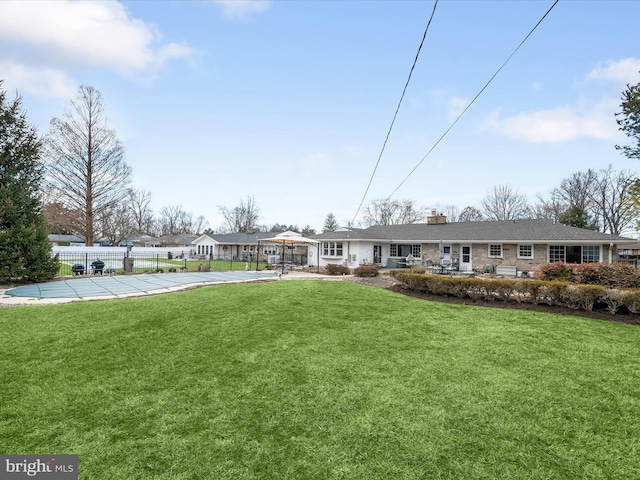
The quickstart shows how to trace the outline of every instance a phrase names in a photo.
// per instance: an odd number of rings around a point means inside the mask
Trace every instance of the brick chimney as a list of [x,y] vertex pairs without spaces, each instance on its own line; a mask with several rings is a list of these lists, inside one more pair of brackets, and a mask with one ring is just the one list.
[[441,213],[439,215],[435,209],[431,209],[431,215],[427,217],[427,224],[445,224],[446,222],[446,216]]

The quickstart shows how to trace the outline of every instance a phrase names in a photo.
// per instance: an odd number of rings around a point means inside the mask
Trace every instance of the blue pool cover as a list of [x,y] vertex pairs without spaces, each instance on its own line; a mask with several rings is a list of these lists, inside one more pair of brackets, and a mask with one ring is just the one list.
[[8,290],[4,294],[19,297],[26,297],[42,299],[50,298],[80,298],[129,295],[134,294],[157,293],[161,291],[168,291],[191,285],[197,285],[232,282],[242,282],[277,278],[277,274],[272,271],[268,272],[242,271],[230,271],[226,272],[194,272],[176,273],[83,277],[22,286]]

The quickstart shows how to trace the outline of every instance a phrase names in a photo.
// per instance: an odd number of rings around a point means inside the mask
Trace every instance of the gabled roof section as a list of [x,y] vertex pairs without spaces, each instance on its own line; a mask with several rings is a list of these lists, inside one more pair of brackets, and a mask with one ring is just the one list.
[[206,234],[196,239],[199,240],[204,237],[208,237],[220,244],[239,245],[244,245],[257,244],[258,241],[264,239],[271,238],[276,234],[273,232],[258,232],[256,233],[241,233],[219,234]]
[[326,232],[313,238],[320,240],[374,240],[393,242],[412,242],[435,243],[440,241],[449,242],[471,242],[521,243],[525,242],[536,243],[567,242],[606,243],[637,243],[636,239],[563,225],[548,220],[534,219],[521,219],[523,220],[459,222],[440,224],[425,224],[385,225],[373,226],[366,229],[354,229],[348,232]]

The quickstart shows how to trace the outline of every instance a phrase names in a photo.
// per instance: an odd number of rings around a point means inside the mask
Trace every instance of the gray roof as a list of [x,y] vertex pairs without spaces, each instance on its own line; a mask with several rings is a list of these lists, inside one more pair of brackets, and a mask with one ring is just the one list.
[[258,241],[270,238],[274,238],[279,232],[259,232],[255,233],[241,233],[219,234],[205,234],[210,238],[221,244],[244,245],[257,244]]
[[326,232],[312,237],[317,240],[337,240],[348,241],[359,240],[363,241],[408,242],[436,243],[440,241],[457,243],[462,242],[476,243],[480,242],[515,243],[519,242],[540,243],[559,242],[610,243],[622,244],[637,243],[636,239],[558,224],[548,220],[532,219],[493,221],[461,222],[438,224],[380,225],[362,229],[353,229],[349,231]]
[[47,239],[51,242],[63,242],[80,243],[84,243],[83,239],[75,235],[67,234],[49,234]]

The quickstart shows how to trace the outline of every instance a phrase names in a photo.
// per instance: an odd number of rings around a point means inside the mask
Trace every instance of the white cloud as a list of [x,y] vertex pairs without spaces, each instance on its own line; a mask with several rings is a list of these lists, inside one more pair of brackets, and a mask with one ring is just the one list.
[[585,110],[572,106],[559,107],[554,109],[534,112],[524,112],[508,118],[500,118],[500,112],[496,111],[491,114],[482,126],[481,131],[489,131],[496,132],[512,140],[522,141],[528,143],[557,143],[571,141],[581,137],[586,137],[607,140],[619,140],[619,132],[613,114],[616,110],[616,105],[607,100]]
[[604,66],[598,66],[588,73],[585,78],[588,82],[603,81],[612,86],[600,91],[599,99],[593,93],[572,104],[547,110],[523,112],[509,117],[502,118],[499,110],[493,111],[481,126],[481,131],[497,133],[510,139],[527,143],[556,143],[572,141],[579,138],[592,138],[619,141],[621,135],[616,124],[614,114],[619,111],[619,97],[613,96],[621,91],[619,83],[636,83],[640,78],[640,59],[628,58],[619,61],[609,62]]
[[81,1],[60,0],[53,2],[0,1],[0,45],[8,45],[17,50],[22,50],[21,59],[23,63],[30,61],[54,69],[73,67],[94,67],[110,69],[124,76],[141,80],[152,80],[166,63],[173,59],[188,58],[193,55],[191,48],[184,44],[172,43],[162,44],[159,32],[151,25],[130,17],[123,5],[114,1]]
[[604,66],[599,65],[590,72],[587,76],[587,80],[601,80],[614,82],[635,83],[640,79],[640,59],[631,57],[617,61],[609,61]]
[[271,8],[271,2],[267,0],[213,0],[213,3],[220,7],[225,17],[230,19],[241,18],[245,18],[251,15],[258,14],[266,11]]
[[57,98],[68,98],[74,95],[76,88],[75,84],[66,73],[60,70],[45,67],[43,68],[32,67],[16,63],[4,62],[0,62],[0,71],[2,72],[4,83],[3,87],[8,91],[16,90],[21,94],[30,94],[42,97]]

